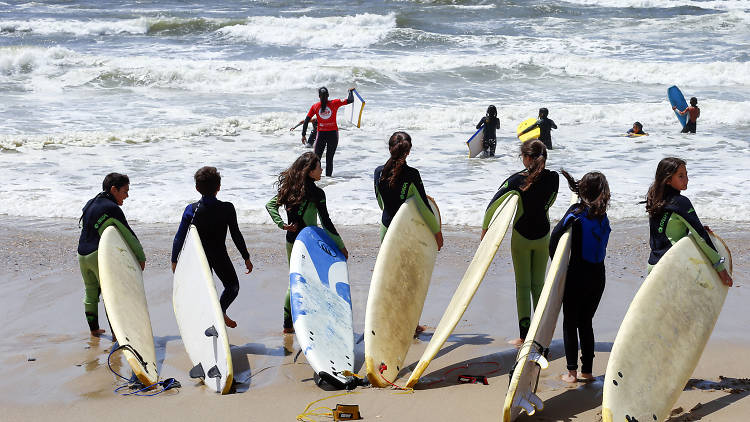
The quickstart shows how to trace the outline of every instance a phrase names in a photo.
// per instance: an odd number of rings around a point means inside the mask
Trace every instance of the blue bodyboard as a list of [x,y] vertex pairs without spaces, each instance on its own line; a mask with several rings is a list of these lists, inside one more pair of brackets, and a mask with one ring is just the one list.
[[687,115],[681,115],[676,111],[679,110],[684,111],[688,106],[683,94],[677,86],[671,86],[668,90],[668,96],[671,106],[676,106],[678,109],[674,110],[676,115],[682,126],[684,128],[687,122]]

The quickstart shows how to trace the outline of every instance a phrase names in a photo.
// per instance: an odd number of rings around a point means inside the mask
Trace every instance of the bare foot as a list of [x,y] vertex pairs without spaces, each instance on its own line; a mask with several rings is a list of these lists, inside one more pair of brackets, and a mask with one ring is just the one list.
[[581,373],[579,378],[580,378],[581,381],[589,382],[594,380],[594,378],[592,374],[590,373]]
[[95,337],[99,337],[106,332],[105,331],[104,329],[98,329],[96,330],[92,330],[91,332],[91,336]]
[[425,327],[421,325],[417,325],[417,326],[415,329],[414,337],[416,337],[420,334],[424,332],[426,328]]
[[520,348],[523,344],[525,340],[526,339],[521,338],[517,338],[508,342],[509,345],[510,344],[516,347],[516,348]]
[[237,327],[237,323],[226,315],[225,313],[224,315],[224,319],[226,326],[228,326],[230,328],[235,328]]
[[569,383],[576,383],[578,380],[576,371],[569,371],[568,373],[561,376],[562,381]]
[[293,327],[289,327],[291,328],[284,328],[283,331],[284,334],[291,334],[295,333],[295,331]]

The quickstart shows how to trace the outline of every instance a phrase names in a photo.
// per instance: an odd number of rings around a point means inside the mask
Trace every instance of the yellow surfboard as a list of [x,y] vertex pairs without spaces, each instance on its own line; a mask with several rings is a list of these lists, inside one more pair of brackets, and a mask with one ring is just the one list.
[[530,126],[531,126],[537,122],[537,118],[530,118],[523,121],[518,125],[517,130],[517,134],[522,143],[523,142],[534,139],[538,139],[540,135],[540,130],[538,127],[522,135],[521,136],[521,132]]

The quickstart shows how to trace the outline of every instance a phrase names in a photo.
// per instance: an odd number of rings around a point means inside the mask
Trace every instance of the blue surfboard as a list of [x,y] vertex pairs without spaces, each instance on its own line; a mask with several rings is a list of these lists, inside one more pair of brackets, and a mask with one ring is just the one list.
[[675,113],[683,128],[684,128],[687,122],[687,115],[680,115],[677,110],[683,111],[689,107],[685,99],[683,94],[677,86],[671,86],[668,90],[668,96],[671,106],[677,106]]
[[335,243],[322,228],[314,226],[307,226],[299,233],[294,243],[290,258],[290,286],[292,319],[298,342],[308,362],[319,378],[338,388],[351,388],[355,380],[349,373],[353,371],[354,355],[354,346],[352,316],[352,307],[346,259]]

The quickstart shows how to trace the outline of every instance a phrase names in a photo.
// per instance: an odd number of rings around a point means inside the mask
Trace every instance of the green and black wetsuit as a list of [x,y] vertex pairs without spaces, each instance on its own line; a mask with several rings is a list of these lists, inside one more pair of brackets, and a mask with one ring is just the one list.
[[651,251],[648,261],[649,271],[674,244],[687,235],[691,235],[705,255],[715,266],[718,273],[726,268],[721,262],[721,258],[698,217],[689,199],[681,195],[679,191],[669,186],[665,186],[664,196],[667,204],[661,214],[649,218],[650,234],[650,245]]
[[381,179],[382,173],[384,166],[380,166],[375,169],[374,176],[374,188],[378,203],[382,211],[380,235],[381,243],[393,218],[402,204],[410,197],[415,196],[417,199],[417,206],[422,217],[434,235],[441,230],[440,224],[429,204],[421,178],[419,171],[405,164],[393,188],[390,187],[387,180]]
[[[327,210],[325,193],[321,188],[317,187],[312,179],[308,178],[305,183],[306,196],[300,204],[285,207],[287,214],[287,221],[289,225],[296,224],[297,231],[286,231],[286,253],[289,261],[295,239],[300,231],[306,226],[317,226],[318,218],[326,232],[342,251],[345,246],[331,220]],[[285,224],[278,211],[279,207],[277,196],[274,196],[265,206],[275,224],[282,230]],[[284,328],[292,328],[292,324],[289,289],[287,289],[284,308]]]
[[85,314],[90,330],[94,331],[99,329],[98,314],[98,305],[100,293],[98,258],[98,249],[101,235],[107,227],[114,225],[119,231],[139,262],[145,262],[146,258],[142,247],[135,234],[128,224],[122,211],[111,194],[106,192],[101,192],[84,206],[81,219],[82,229],[77,250],[79,265],[85,287],[84,306]]
[[548,209],[555,201],[559,185],[559,177],[556,172],[544,169],[538,180],[525,191],[520,190],[529,175],[527,171],[518,172],[504,181],[487,208],[482,227],[487,229],[497,208],[509,195],[516,194],[520,196],[514,220],[511,249],[516,282],[516,295],[520,334],[520,338],[525,338],[529,328],[531,312],[530,294],[535,308],[542,290],[549,252],[549,236],[550,226]]

